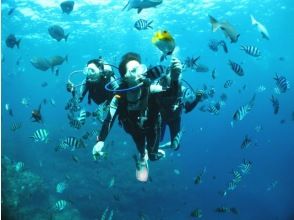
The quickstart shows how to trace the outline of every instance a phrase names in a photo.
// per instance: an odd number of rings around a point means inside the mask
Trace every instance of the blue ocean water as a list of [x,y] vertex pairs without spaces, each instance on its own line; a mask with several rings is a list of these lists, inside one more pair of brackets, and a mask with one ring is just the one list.
[[[294,155],[294,138],[293,134],[294,122],[293,67],[294,33],[292,26],[294,7],[292,1],[264,0],[221,1],[217,0],[186,1],[166,0],[155,8],[145,9],[138,15],[137,10],[121,11],[128,1],[94,0],[76,1],[73,11],[69,14],[63,14],[59,6],[61,1],[35,0],[37,1],[2,1],[2,31],[1,35],[2,81],[1,134],[2,154],[17,162],[22,161],[25,168],[42,178],[45,193],[40,193],[40,198],[35,197],[20,204],[19,208],[34,207],[29,215],[23,215],[18,219],[29,219],[38,212],[52,212],[47,208],[53,206],[56,201],[63,199],[71,202],[68,208],[77,210],[81,219],[100,219],[105,209],[113,210],[113,219],[166,219],[171,220],[192,219],[191,212],[196,209],[202,209],[202,219],[270,219],[289,220],[294,218],[294,179],[293,175]],[[106,142],[109,158],[95,162],[92,157],[92,148],[95,143],[95,138],[88,139],[86,149],[68,150],[55,152],[55,148],[61,138],[70,136],[81,137],[86,131],[99,130],[101,125],[90,120],[79,130],[70,127],[67,115],[64,107],[70,96],[65,87],[69,74],[73,71],[83,69],[88,60],[101,56],[111,64],[118,65],[121,56],[128,51],[133,51],[141,54],[143,61],[147,66],[159,64],[161,53],[151,42],[152,37],[157,30],[168,30],[174,38],[177,46],[173,55],[183,61],[188,57],[201,57],[200,62],[208,66],[210,70],[206,73],[201,73],[187,69],[183,72],[183,78],[189,82],[194,89],[202,89],[204,84],[215,88],[215,97],[205,101],[190,113],[184,114],[182,124],[184,132],[179,152],[168,151],[165,159],[155,162],[150,162],[150,174],[152,181],[141,183],[136,181],[134,162],[131,157],[136,151],[133,141],[116,122]],[[59,76],[50,70],[40,71],[33,67],[29,61],[34,57],[51,57],[57,55],[68,56],[68,61],[59,66]],[[212,33],[208,15],[212,15],[220,21],[229,21],[241,35],[237,43],[231,43],[221,30]],[[232,171],[237,169],[244,159],[252,162],[251,171],[243,176],[235,189],[222,196],[233,176]],[[200,110],[200,106],[216,100],[224,92],[229,98],[217,116]],[[232,116],[239,107],[248,103],[255,92],[256,98],[254,107],[242,121],[238,121],[231,127]],[[59,43],[48,34],[48,26],[59,24],[69,35],[67,42],[62,39]],[[276,73],[285,76],[292,87],[285,93],[276,94],[274,77]],[[29,138],[40,127],[49,131],[49,143],[35,143]],[[45,124],[33,123],[30,118],[32,110],[37,108],[45,98],[48,104],[41,104]],[[225,40],[229,51],[226,55],[221,49],[217,52],[210,50],[208,44],[210,39]],[[269,40],[263,39],[255,26],[251,25],[250,14],[267,27],[270,36]],[[252,57],[240,50],[240,45],[252,45],[258,47],[262,54],[259,58]],[[153,20],[153,29],[139,31],[134,28],[134,23],[139,19]],[[4,42],[9,34],[15,34],[17,39],[21,38],[20,48],[8,48]],[[227,60],[232,60],[242,65],[245,75],[241,77],[232,72]],[[234,207],[238,209],[239,214],[214,212],[217,207]],[[278,114],[274,115],[271,100],[272,94],[279,99],[280,107]],[[65,180],[68,182],[68,188],[61,194],[56,193],[56,184]],[[254,142],[246,149],[239,148],[246,134]],[[82,106],[91,112],[96,108],[95,103],[89,105],[85,99]],[[201,184],[194,184],[194,178],[204,170]],[[11,132],[12,123],[22,122],[22,128]],[[235,83],[226,90],[223,85],[229,79]],[[23,97],[29,100],[28,107],[20,103]],[[216,80],[212,79],[211,72],[215,67],[217,75]],[[256,92],[260,84],[267,89],[263,92]],[[5,108],[6,103],[13,112],[12,117]],[[2,184],[2,194],[6,193],[7,185]],[[8,15],[9,9],[16,7],[12,14]],[[263,126],[260,132],[255,128],[259,125]],[[162,64],[169,65],[170,57]],[[78,163],[73,160],[73,156],[78,157]],[[114,185],[110,187],[110,181],[114,179]],[[44,87],[40,86],[45,82],[49,84]],[[51,100],[56,101],[55,105],[50,104]],[[167,133],[164,142],[170,138]],[[44,201],[41,205],[37,199]]]

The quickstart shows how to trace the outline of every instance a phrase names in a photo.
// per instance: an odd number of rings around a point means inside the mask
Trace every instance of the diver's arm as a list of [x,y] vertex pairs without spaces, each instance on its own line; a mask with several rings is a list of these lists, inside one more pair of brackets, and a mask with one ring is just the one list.
[[89,86],[87,80],[86,82],[84,81],[80,91],[82,92],[80,92],[81,96],[79,97],[79,101],[82,102],[85,96],[88,92],[89,90]]
[[104,142],[108,135],[115,119],[117,115],[117,111],[118,101],[116,97],[114,97],[111,102],[110,105],[110,107],[108,111],[107,116],[103,123],[102,128],[97,138],[97,142],[94,146],[92,152],[92,154],[95,160],[99,158],[99,156],[103,156],[104,152],[102,150],[104,146]]
[[170,71],[170,77],[172,82],[178,82],[180,79],[182,71],[182,65],[179,59],[175,58],[173,58],[171,62]]
[[192,101],[187,101],[184,105],[185,113],[188,113],[194,109],[201,100],[203,93],[203,92],[204,91],[200,90],[196,92],[195,97]]
[[98,141],[102,141],[104,142],[108,135],[112,127],[114,122],[117,115],[118,100],[117,97],[113,97],[111,101],[107,115],[104,121],[103,122],[101,130],[98,137]]

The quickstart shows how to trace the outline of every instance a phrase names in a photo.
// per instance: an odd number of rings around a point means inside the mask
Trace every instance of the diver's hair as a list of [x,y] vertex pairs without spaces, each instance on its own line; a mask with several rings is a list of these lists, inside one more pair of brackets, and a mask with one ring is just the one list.
[[121,59],[118,69],[119,69],[119,74],[120,72],[121,77],[125,77],[123,76],[125,75],[127,70],[126,68],[126,64],[130,61],[134,60],[139,62],[140,64],[141,62],[141,56],[138,54],[133,52],[129,52],[125,54],[124,54]]
[[98,68],[100,64],[100,60],[98,59],[91,59],[93,60],[89,60],[87,63],[87,66],[92,63],[96,65]]

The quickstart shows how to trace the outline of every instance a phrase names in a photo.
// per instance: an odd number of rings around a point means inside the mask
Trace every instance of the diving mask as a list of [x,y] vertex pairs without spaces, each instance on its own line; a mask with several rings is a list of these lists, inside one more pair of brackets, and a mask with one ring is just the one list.
[[143,64],[141,64],[138,62],[134,60],[130,61],[126,64],[127,71],[125,75],[126,78],[136,79],[135,80],[139,79],[143,77],[147,71],[147,67]]
[[91,63],[86,67],[85,67],[83,72],[86,76],[88,81],[97,81],[99,79],[101,71],[95,64]]

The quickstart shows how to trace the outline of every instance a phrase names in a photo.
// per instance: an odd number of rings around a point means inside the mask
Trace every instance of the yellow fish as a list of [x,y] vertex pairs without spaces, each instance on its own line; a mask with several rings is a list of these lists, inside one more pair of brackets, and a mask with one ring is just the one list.
[[161,50],[163,54],[160,59],[160,61],[162,61],[167,58],[166,57],[167,55],[171,55],[173,52],[175,48],[175,41],[168,31],[167,31],[163,30],[165,31],[160,31],[156,32],[152,38],[152,42],[157,48]]

